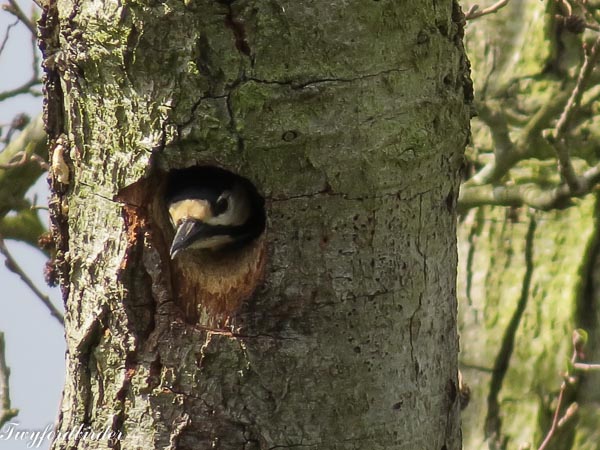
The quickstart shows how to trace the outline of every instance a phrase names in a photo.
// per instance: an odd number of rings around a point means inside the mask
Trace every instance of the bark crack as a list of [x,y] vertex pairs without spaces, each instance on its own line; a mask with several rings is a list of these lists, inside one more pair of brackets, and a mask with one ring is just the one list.
[[282,449],[299,448],[303,448],[316,447],[321,444],[314,443],[316,444],[303,444],[299,443],[301,444],[287,444],[285,445],[281,444],[273,446],[268,448],[268,450]]
[[413,326],[416,316],[422,307],[423,295],[427,285],[427,259],[426,252],[423,252],[421,245],[422,245],[421,238],[423,227],[423,197],[424,193],[418,193],[419,203],[419,213],[418,230],[416,240],[416,247],[417,253],[422,257],[423,283],[423,288],[419,294],[419,299],[417,307],[411,316],[409,323],[409,335],[411,351],[411,359],[414,363],[415,379],[418,379],[420,369],[419,366],[418,361],[415,360],[413,334],[414,333]]
[[410,69],[394,68],[390,68],[374,73],[361,75],[354,77],[335,77],[317,78],[302,82],[296,82],[289,80],[268,80],[250,77],[245,79],[246,82],[253,82],[261,84],[271,84],[285,86],[298,90],[304,89],[313,85],[328,83],[351,83],[368,79],[375,78],[393,73],[401,73],[406,72]]
[[343,197],[345,200],[354,201],[373,200],[391,198],[395,197],[399,200],[409,202],[427,193],[431,192],[431,190],[424,191],[410,197],[401,197],[402,191],[396,191],[382,194],[370,195],[352,196],[345,193],[335,192],[330,188],[327,189],[310,193],[286,196],[272,197],[267,197],[268,200],[272,202],[283,202],[298,199],[312,199],[320,196],[329,197]]
[[421,310],[422,304],[422,298],[423,294],[420,292],[418,305],[417,307],[411,316],[409,323],[409,338],[410,346],[411,360],[414,364],[415,374],[415,380],[418,379],[419,371],[419,367],[418,363],[415,359],[414,351],[413,332],[413,323],[417,313]]
[[423,278],[424,286],[428,285],[427,284],[427,258],[426,251],[424,252],[421,248],[421,237],[423,229],[423,219],[422,215],[423,209],[423,195],[422,193],[418,195],[419,199],[419,218],[417,238],[416,247],[417,251],[422,259],[423,265],[422,270],[423,268]]
[[[181,123],[177,124],[178,129],[185,127],[191,124],[195,120],[196,116],[196,111],[204,101],[208,100],[212,100],[227,99],[229,96],[226,94],[222,95],[204,95],[197,99],[193,104],[191,108],[190,118]],[[165,131],[163,128],[163,132]]]
[[221,4],[225,3],[227,8],[227,13],[225,17],[225,26],[231,30],[234,36],[236,49],[251,60],[251,64],[253,65],[253,59],[250,47],[248,43],[245,29],[243,21],[238,18],[234,12],[233,7],[235,0],[226,2],[220,1]]
[[535,213],[532,213],[525,239],[525,271],[522,284],[521,293],[517,306],[509,323],[505,330],[499,351],[496,357],[490,381],[490,389],[487,400],[488,410],[484,426],[484,436],[489,440],[492,449],[503,448],[501,432],[502,423],[500,411],[499,394],[506,374],[509,368],[509,363],[514,349],[516,333],[528,302],[531,283],[534,268],[533,253],[536,225]]

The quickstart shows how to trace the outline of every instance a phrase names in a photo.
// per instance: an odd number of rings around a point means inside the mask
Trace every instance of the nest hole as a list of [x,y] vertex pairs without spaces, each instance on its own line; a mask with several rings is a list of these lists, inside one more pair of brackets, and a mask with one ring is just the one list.
[[266,257],[266,215],[264,198],[250,180],[225,169],[211,166],[196,166],[183,169],[175,169],[169,172],[163,191],[164,212],[169,224],[166,228],[165,239],[170,248],[169,252],[174,296],[186,322],[211,327],[221,327],[228,323],[242,304],[250,298],[263,279]]

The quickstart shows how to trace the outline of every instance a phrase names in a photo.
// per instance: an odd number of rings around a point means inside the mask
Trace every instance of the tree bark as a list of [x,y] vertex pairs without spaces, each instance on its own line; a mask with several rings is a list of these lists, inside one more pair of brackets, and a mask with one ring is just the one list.
[[[409,5],[392,1],[201,1],[156,3],[62,2],[45,10],[42,29],[47,79],[47,126],[51,141],[64,157],[54,159],[52,217],[66,311],[67,375],[58,431],[72,434],[55,439],[53,448],[268,449],[297,446],[321,449],[460,449],[457,376],[455,209],[463,147],[467,139],[471,94],[468,69],[462,45],[462,14],[456,2],[446,0]],[[220,166],[250,179],[265,198],[269,226],[261,242],[266,264],[255,292],[215,327],[209,310],[192,320],[183,307],[191,272],[201,278],[214,269],[189,258],[185,268],[169,260],[168,245],[172,234],[162,203],[165,174],[171,169],[198,164]],[[114,439],[94,440],[76,433],[79,426],[92,431],[111,430]]]

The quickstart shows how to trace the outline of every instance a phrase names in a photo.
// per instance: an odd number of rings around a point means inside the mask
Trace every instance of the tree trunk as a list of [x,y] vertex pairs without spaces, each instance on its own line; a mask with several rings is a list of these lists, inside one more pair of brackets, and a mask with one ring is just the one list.
[[[484,207],[471,211],[462,218],[459,228],[459,327],[461,331],[460,369],[471,390],[471,403],[463,414],[464,449],[538,449],[549,430],[556,407],[559,389],[573,351],[572,331],[581,326],[591,333],[584,357],[591,362],[600,360],[598,301],[598,201],[591,196],[583,200],[574,200],[572,206],[564,211],[536,212],[525,207],[500,208]],[[476,151],[483,153],[493,148],[496,155],[502,151],[502,143],[509,141],[525,158],[504,179],[515,185],[529,183],[533,179],[551,186],[557,182],[556,157],[544,133],[553,129],[575,84],[581,56],[581,41],[588,36],[557,29],[556,24],[559,2],[514,1],[495,14],[470,23],[467,32],[467,48],[473,64],[481,119],[473,122],[473,140]],[[600,450],[598,410],[598,374],[589,373],[568,388],[560,412],[561,417],[572,402],[579,403],[579,411],[557,431],[546,450]],[[600,131],[592,114],[583,101],[581,114],[568,132],[568,143],[575,167],[580,172],[598,158],[591,155],[600,143]],[[576,7],[572,14],[581,14]]]
[[[326,449],[460,449],[457,374],[455,206],[463,148],[467,139],[471,92],[462,42],[462,15],[456,2],[447,0],[406,5],[394,1],[197,1],[140,4],[61,2],[44,13],[42,33],[47,72],[47,122],[54,149],[52,219],[66,309],[67,377],[59,425],[54,449],[88,448],[151,449],[269,449],[292,446]],[[220,292],[228,306],[217,313],[209,307],[207,283],[230,276],[205,260],[170,261],[168,248],[173,232],[165,218],[164,181],[168,170],[198,164],[220,166],[250,179],[264,196],[269,227],[247,259],[251,287],[255,292],[232,300]],[[95,440],[77,433],[81,430],[112,432],[112,438]]]

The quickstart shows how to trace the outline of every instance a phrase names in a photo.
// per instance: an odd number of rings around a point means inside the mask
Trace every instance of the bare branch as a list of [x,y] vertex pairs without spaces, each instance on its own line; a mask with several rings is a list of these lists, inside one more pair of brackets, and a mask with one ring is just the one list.
[[563,138],[555,142],[553,138],[548,138],[553,145],[554,148],[557,155],[559,172],[562,180],[566,182],[572,192],[575,193],[579,191],[578,178],[570,157],[569,149]]
[[597,24],[587,23],[585,24],[585,28],[595,31],[600,31],[600,25]]
[[556,140],[564,135],[571,120],[576,108],[580,105],[581,99],[600,55],[600,37],[598,37],[590,49],[584,53],[584,61],[580,69],[575,86],[559,119],[556,124],[553,135]]
[[41,116],[38,116],[29,123],[18,136],[11,141],[0,153],[0,165],[4,166],[17,158],[24,152],[27,156],[27,162],[23,165],[6,169],[0,169],[0,218],[4,217],[7,212],[17,207],[22,201],[24,195],[40,176],[44,172],[37,161],[31,161],[32,154],[42,157],[47,154],[47,138]]
[[600,165],[592,168],[577,178],[578,191],[572,191],[568,185],[564,184],[551,188],[544,188],[534,183],[521,184],[508,186],[504,185],[498,186],[487,185],[473,186],[464,185],[461,189],[458,202],[459,211],[475,207],[487,205],[508,206],[528,206],[540,210],[560,209],[570,206],[572,197],[581,197],[592,191],[600,180]]
[[[555,433],[559,426],[560,418],[560,412],[564,398],[567,386],[567,381],[566,379],[562,381],[560,389],[556,407],[553,417],[552,423],[550,429],[547,434],[541,445],[539,446],[538,450],[544,450],[548,445]],[[571,363],[574,363],[577,357],[577,353],[575,350],[571,359]]]
[[479,9],[479,5],[474,5],[470,7],[468,11],[465,15],[465,20],[473,20],[480,17],[494,13],[501,9],[508,4],[510,0],[501,0],[488,7],[481,10]]
[[[520,161],[524,159],[535,155],[538,149],[540,141],[547,142],[541,137],[541,133],[550,126],[557,114],[564,110],[564,106],[570,96],[567,92],[557,91],[551,96],[549,101],[533,115],[522,129],[518,139],[514,143],[512,148],[503,154],[501,159],[497,160],[495,159],[487,164],[469,180],[465,184],[466,187],[495,183],[508,173],[511,168]],[[492,122],[489,130],[496,125]],[[482,104],[478,106],[486,108]],[[481,118],[485,121],[485,116]]]
[[28,161],[28,156],[26,152],[22,151],[17,153],[14,157],[14,159],[4,164],[0,164],[0,169],[7,169],[21,166],[27,163]]
[[0,253],[6,258],[5,264],[8,269],[19,276],[22,280],[42,302],[50,312],[50,314],[54,317],[64,326],[64,317],[52,303],[48,296],[42,293],[33,282],[25,273],[8,250],[1,235],[0,237]]
[[[577,403],[571,403],[565,411],[561,418],[560,414],[567,387],[577,381],[577,378],[567,372],[563,377],[551,426],[538,450],[542,450],[546,449],[558,429],[574,416],[579,407]],[[570,364],[573,368],[578,365],[577,361],[581,354],[587,338],[582,335],[581,330],[574,330],[572,334],[573,352],[570,360]]]
[[9,382],[10,370],[6,364],[5,355],[5,345],[4,334],[0,331],[0,428],[7,422],[18,414],[18,410],[11,408],[9,388]]
[[[16,17],[18,22],[22,22],[31,32],[32,60],[32,75],[30,79],[18,87],[4,92],[0,92],[0,101],[23,94],[27,94],[35,96],[40,96],[41,92],[35,90],[34,87],[41,84],[40,69],[40,63],[37,51],[37,28],[34,22],[36,14],[32,9],[31,19],[23,12],[15,0],[8,0],[9,3],[1,6],[2,9],[10,13]],[[0,50],[0,54],[8,38],[8,29]],[[9,25],[9,29],[14,25]]]
[[33,35],[37,35],[37,30],[35,25],[25,13],[21,9],[16,1],[17,0],[8,0],[9,4],[2,5],[2,9],[3,9],[16,17],[20,21],[30,30]]
[[27,94],[36,96],[40,96],[41,93],[32,89],[34,87],[41,84],[41,80],[37,77],[34,76],[28,81],[24,83],[20,86],[16,88],[6,91],[0,93],[0,101],[17,96],[18,95]]
[[478,116],[489,128],[494,146],[494,151],[497,162],[497,164],[501,164],[498,160],[503,161],[509,153],[514,152],[514,144],[511,139],[507,120],[505,112],[498,108],[492,108],[488,102],[477,102],[476,107],[478,112]]
[[0,219],[0,235],[6,239],[17,240],[28,244],[37,249],[42,251],[46,256],[50,256],[48,249],[40,248],[39,241],[40,236],[47,232],[46,228],[43,224],[37,212],[38,207],[33,207],[25,204],[16,214],[12,214]]
[[600,35],[594,43],[591,49],[585,52],[585,56],[584,61],[580,69],[576,83],[551,135],[546,136],[549,141],[553,146],[556,152],[559,165],[559,171],[563,180],[568,184],[571,191],[576,193],[579,189],[577,176],[572,164],[568,146],[565,140],[565,136],[573,116],[580,104],[581,100],[600,54]]

